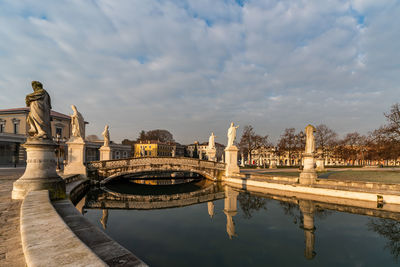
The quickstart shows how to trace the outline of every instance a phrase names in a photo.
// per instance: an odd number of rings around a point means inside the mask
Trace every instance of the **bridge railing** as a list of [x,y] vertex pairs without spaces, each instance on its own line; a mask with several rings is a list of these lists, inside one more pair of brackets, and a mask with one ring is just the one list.
[[130,166],[157,165],[167,165],[165,164],[174,165],[181,165],[194,167],[199,168],[208,168],[220,170],[225,170],[225,163],[209,161],[192,158],[180,157],[142,157],[140,158],[134,158],[113,160],[101,161],[95,161],[86,163],[87,170],[106,169],[110,169],[123,167]]

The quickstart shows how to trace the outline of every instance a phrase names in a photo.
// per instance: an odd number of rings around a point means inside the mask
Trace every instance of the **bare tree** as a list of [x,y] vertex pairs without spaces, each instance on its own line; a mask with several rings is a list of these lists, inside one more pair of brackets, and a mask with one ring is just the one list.
[[161,142],[174,142],[173,135],[167,130],[159,129],[155,129],[157,130],[153,130],[147,131],[147,132],[143,130],[141,131],[137,140],[139,141],[152,140],[157,140]]
[[280,136],[280,140],[278,142],[278,148],[279,154],[286,153],[288,153],[289,161],[289,165],[291,165],[291,161],[293,153],[296,151],[297,143],[295,131],[295,128],[287,128],[283,131],[285,132]]
[[365,146],[366,141],[366,137],[362,135],[361,136],[358,132],[354,132],[352,133],[348,133],[339,143],[336,147],[336,150],[340,157],[344,159],[345,160],[351,160],[352,164],[352,166],[362,153],[362,151]]
[[245,127],[244,125],[243,133],[241,139],[239,143],[239,146],[242,152],[243,153],[248,155],[248,159],[250,163],[251,161],[251,154],[254,150],[264,146],[269,146],[268,137],[268,135],[263,136],[259,135],[256,134],[252,126],[250,125],[246,125]]
[[321,125],[316,126],[316,130],[315,135],[316,146],[320,148],[324,151],[325,151],[329,148],[335,145],[337,141],[338,134],[334,131],[324,124],[319,124]]
[[389,123],[389,124],[385,126],[386,130],[391,132],[395,134],[398,139],[400,139],[400,104],[398,103],[392,105],[389,113],[384,113],[384,115]]

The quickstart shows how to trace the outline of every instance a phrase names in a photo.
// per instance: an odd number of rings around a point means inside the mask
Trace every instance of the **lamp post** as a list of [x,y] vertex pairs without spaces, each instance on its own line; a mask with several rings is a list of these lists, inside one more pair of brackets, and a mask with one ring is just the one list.
[[60,134],[57,134],[56,137],[56,142],[58,146],[57,149],[57,165],[56,170],[59,171],[60,171],[60,164],[59,160],[60,156],[60,140],[61,140],[60,136],[61,138]]

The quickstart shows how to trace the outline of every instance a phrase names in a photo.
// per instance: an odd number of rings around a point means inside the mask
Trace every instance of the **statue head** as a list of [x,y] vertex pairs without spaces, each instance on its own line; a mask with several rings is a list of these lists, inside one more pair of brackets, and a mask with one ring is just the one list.
[[32,81],[32,84],[31,82],[33,90],[36,91],[44,88],[43,87],[43,86],[41,82],[37,81]]
[[231,121],[231,127],[235,126],[234,125],[233,121],[232,123]]
[[73,109],[74,114],[77,114],[77,110],[75,105],[71,105],[72,111]]
[[105,125],[105,130],[108,130],[109,128],[109,126],[107,125]]

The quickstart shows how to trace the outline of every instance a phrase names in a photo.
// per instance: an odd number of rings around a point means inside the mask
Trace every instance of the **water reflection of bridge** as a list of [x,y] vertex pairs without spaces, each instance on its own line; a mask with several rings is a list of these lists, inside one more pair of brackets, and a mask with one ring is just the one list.
[[[93,197],[87,196],[80,205],[84,204],[83,208],[94,209],[102,209],[102,216],[99,220],[105,229],[109,215],[109,209],[154,209],[178,207],[208,202],[207,207],[210,218],[214,215],[214,200],[224,199],[224,209],[223,211],[226,216],[226,230],[230,239],[238,236],[235,230],[235,225],[234,218],[237,214],[238,197],[241,190],[214,183],[195,192],[179,194],[155,196],[143,196],[122,194],[109,191],[104,191]],[[385,211],[379,208],[363,207],[361,203],[356,203],[360,206],[350,206],[311,200],[300,199],[292,197],[272,195],[258,193],[254,194],[252,192],[251,197],[258,197],[274,199],[281,202],[279,203],[290,208],[294,208],[299,211],[300,228],[304,231],[305,248],[304,253],[305,258],[312,259],[316,256],[315,247],[315,234],[317,229],[314,222],[314,217],[320,213],[329,210],[376,217],[395,220],[400,222],[400,212]],[[245,204],[240,203],[243,210]]]
[[225,193],[219,184],[212,183],[199,190],[193,192],[165,195],[137,195],[125,194],[111,191],[104,187],[94,196],[90,196],[86,197],[85,208],[98,209],[135,209],[139,210],[146,209],[159,209],[181,207],[213,201],[225,198]]

